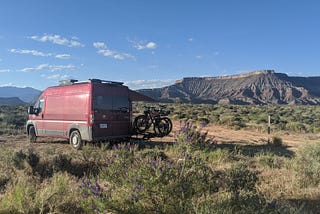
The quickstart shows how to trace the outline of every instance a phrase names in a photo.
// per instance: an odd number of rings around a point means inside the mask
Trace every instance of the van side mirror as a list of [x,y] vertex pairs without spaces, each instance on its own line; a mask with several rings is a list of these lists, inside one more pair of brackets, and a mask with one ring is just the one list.
[[28,109],[28,114],[35,114],[35,110],[33,106],[29,106]]

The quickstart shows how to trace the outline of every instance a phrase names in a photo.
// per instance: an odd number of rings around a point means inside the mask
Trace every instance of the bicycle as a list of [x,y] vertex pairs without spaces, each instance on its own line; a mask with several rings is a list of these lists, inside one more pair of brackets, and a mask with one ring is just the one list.
[[134,121],[133,126],[134,128],[138,134],[145,134],[148,129],[152,126],[153,126],[154,134],[158,137],[162,137],[168,135],[172,130],[172,123],[171,119],[167,117],[170,113],[170,111],[165,110],[166,105],[160,105],[159,109],[154,108],[156,107],[145,106],[144,114],[140,115],[137,116]]

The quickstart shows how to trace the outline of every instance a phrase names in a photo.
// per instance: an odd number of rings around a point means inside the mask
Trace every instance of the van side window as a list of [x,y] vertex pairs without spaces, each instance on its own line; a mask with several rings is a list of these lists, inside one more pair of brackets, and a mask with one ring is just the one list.
[[37,113],[43,112],[42,111],[42,110],[44,106],[44,98],[42,98],[35,104],[34,108],[37,109]]
[[130,104],[128,96],[105,96],[98,95],[93,98],[93,109],[96,110],[118,110],[121,108],[127,108],[129,109]]
[[95,96],[93,102],[93,106],[94,110],[112,110],[112,96]]
[[115,96],[113,99],[113,110],[119,110],[121,108],[125,108],[129,109],[130,104],[129,99],[127,96]]

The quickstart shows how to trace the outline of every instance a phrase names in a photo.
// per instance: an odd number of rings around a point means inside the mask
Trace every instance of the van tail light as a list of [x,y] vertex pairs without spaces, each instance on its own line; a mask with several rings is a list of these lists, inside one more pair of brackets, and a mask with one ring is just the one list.
[[93,125],[94,123],[94,114],[92,112],[90,115],[90,125]]

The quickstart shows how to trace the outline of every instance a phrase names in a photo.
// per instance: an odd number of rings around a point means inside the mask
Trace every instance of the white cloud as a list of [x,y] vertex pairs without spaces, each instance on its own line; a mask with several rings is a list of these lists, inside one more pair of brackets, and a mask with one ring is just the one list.
[[59,35],[44,34],[43,36],[31,36],[30,38],[36,41],[45,42],[51,42],[54,44],[56,44],[71,47],[84,47],[84,44],[80,43],[76,37],[73,37],[70,39],[65,38]]
[[93,45],[95,48],[100,49],[107,49],[107,47],[105,43],[103,42],[94,42]]
[[10,69],[0,69],[0,73],[5,73],[10,72]]
[[105,49],[101,49],[97,51],[99,54],[106,56],[113,56],[115,53],[113,51]]
[[126,85],[133,89],[143,89],[154,88],[158,88],[170,85],[175,83],[175,80],[171,79],[155,79],[151,80],[136,80],[125,82]]
[[30,54],[34,56],[41,56],[43,57],[50,56],[53,54],[49,53],[45,53],[35,50],[19,49],[11,49],[9,50],[11,53],[24,54]]
[[9,50],[11,53],[24,54],[30,54],[34,56],[40,56],[44,57],[53,56],[56,58],[63,59],[68,59],[72,56],[68,54],[59,54],[45,53],[35,50],[19,49],[11,49]]
[[153,42],[149,42],[146,44],[146,48],[149,49],[153,49],[157,48],[157,44]]
[[54,71],[58,71],[67,70],[69,71],[77,69],[77,67],[73,65],[52,65],[46,64],[42,64],[35,67],[25,68],[24,68],[19,71],[26,72],[32,72],[45,70]]
[[155,42],[139,41],[130,41],[129,39],[129,43],[130,42],[134,45],[132,46],[138,50],[149,49],[155,49],[157,48],[157,44]]
[[197,60],[198,59],[202,59],[203,57],[203,55],[196,55]]
[[189,38],[188,40],[189,42],[193,42],[195,40],[193,38]]
[[114,58],[119,60],[123,60],[129,58],[135,59],[134,58],[134,56],[130,54],[124,53],[117,53],[113,55]]
[[58,54],[54,56],[56,57],[54,58],[63,59],[68,59],[72,56],[68,54]]
[[41,75],[41,77],[51,80],[62,80],[71,79],[71,76],[69,75],[53,74],[55,75],[43,75],[45,74]]
[[96,49],[98,49],[97,53],[107,57],[111,57],[118,60],[122,60],[130,58],[132,59],[136,58],[132,55],[127,53],[120,53],[116,51],[108,49],[106,44],[102,42],[94,42],[93,45]]

